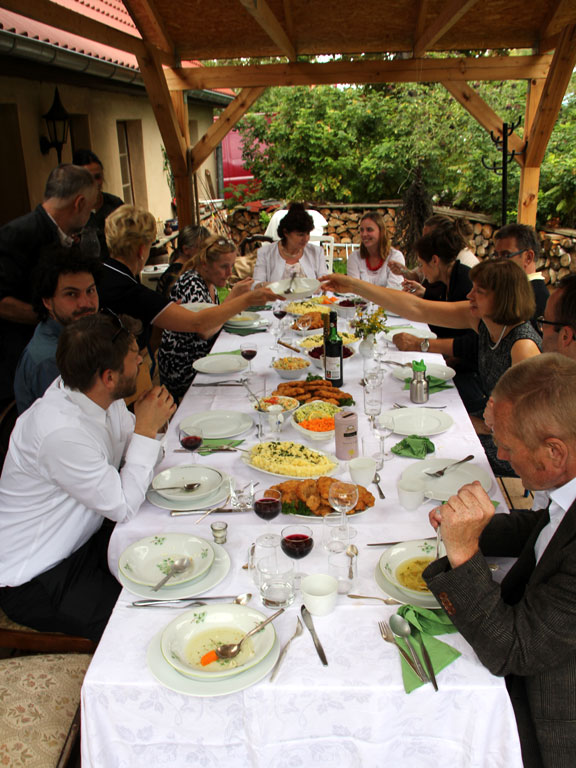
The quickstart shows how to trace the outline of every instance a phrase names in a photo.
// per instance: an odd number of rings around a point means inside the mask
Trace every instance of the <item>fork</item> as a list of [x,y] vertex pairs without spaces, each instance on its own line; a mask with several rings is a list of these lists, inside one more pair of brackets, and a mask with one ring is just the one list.
[[409,655],[398,643],[392,631],[387,623],[379,620],[378,625],[383,640],[396,646],[398,650],[406,662],[422,682],[425,682],[419,673]]
[[430,472],[426,471],[423,473],[429,476],[439,478],[443,477],[446,471],[461,464],[469,461],[474,459],[474,455],[469,455],[463,459],[453,463],[439,470],[434,472]]
[[289,647],[291,643],[294,639],[302,634],[303,630],[303,626],[301,621],[299,617],[297,617],[297,624],[295,630],[293,634],[284,646],[272,671],[271,677],[269,678],[269,682],[273,682],[281,665],[281,664],[287,653]]
[[[414,407],[415,406],[408,406],[397,403],[394,403],[394,408],[397,409],[401,409],[405,408]],[[424,408],[438,409],[442,409],[446,408],[446,405],[439,406],[425,405]]]

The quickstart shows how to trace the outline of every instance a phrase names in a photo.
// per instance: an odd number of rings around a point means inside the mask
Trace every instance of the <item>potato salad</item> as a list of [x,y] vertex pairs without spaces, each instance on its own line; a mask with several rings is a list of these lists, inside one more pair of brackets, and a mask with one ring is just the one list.
[[317,477],[330,474],[337,465],[321,452],[313,450],[302,444],[291,442],[265,442],[257,445],[252,448],[249,461],[252,466],[275,474],[306,478]]

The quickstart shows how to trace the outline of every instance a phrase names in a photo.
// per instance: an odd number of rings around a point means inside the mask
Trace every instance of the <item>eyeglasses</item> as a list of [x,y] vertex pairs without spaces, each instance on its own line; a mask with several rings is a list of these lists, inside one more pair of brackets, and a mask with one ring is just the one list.
[[561,322],[551,321],[545,320],[543,316],[539,316],[536,320],[537,329],[541,334],[544,329],[544,325],[548,325],[555,326],[555,332],[559,332],[561,327],[566,324]]
[[494,252],[493,256],[492,258],[496,260],[501,259],[509,259],[519,255],[523,253],[529,249],[522,249],[515,252],[510,252],[506,250],[498,252]]
[[118,330],[114,334],[111,341],[114,344],[122,332],[131,333],[122,321],[121,317],[114,312],[108,308],[101,308],[101,313],[111,319]]

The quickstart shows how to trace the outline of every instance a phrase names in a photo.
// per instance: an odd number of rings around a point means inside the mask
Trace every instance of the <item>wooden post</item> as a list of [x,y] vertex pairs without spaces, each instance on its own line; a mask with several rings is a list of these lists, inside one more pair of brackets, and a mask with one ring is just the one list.
[[529,166],[522,166],[521,170],[519,194],[518,207],[518,213],[517,222],[535,227],[536,223],[538,196],[540,173],[540,166],[531,167]]

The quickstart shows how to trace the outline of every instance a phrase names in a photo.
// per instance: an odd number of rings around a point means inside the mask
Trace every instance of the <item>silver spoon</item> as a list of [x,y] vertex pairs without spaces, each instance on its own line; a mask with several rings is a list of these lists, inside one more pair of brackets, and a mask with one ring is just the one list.
[[377,487],[380,499],[385,499],[385,496],[379,484],[381,481],[380,475],[377,471],[374,476],[373,482],[376,486]]
[[394,634],[405,639],[407,647],[420,676],[424,682],[430,682],[430,678],[425,671],[417,655],[411,642],[411,630],[410,625],[404,618],[397,614],[393,614],[390,618],[389,623]]
[[346,554],[350,559],[348,574],[348,579],[351,581],[354,577],[354,559],[358,554],[358,548],[353,544],[349,544],[346,550]]
[[257,632],[284,612],[285,608],[282,608],[243,636],[239,642],[230,644],[224,644],[219,646],[214,650],[219,658],[228,659],[234,658],[236,656],[240,653],[242,643],[248,638]]
[[152,588],[152,591],[157,591],[173,576],[183,572],[189,568],[191,563],[190,558],[186,557],[181,557],[173,562],[168,573]]
[[348,594],[347,597],[353,599],[369,599],[378,600],[388,605],[401,605],[401,602],[392,598],[384,598],[377,596],[369,596],[353,594]]
[[187,483],[183,485],[168,487],[163,487],[154,489],[159,492],[166,490],[174,490],[193,491],[199,487],[202,484],[198,482],[196,483]]

